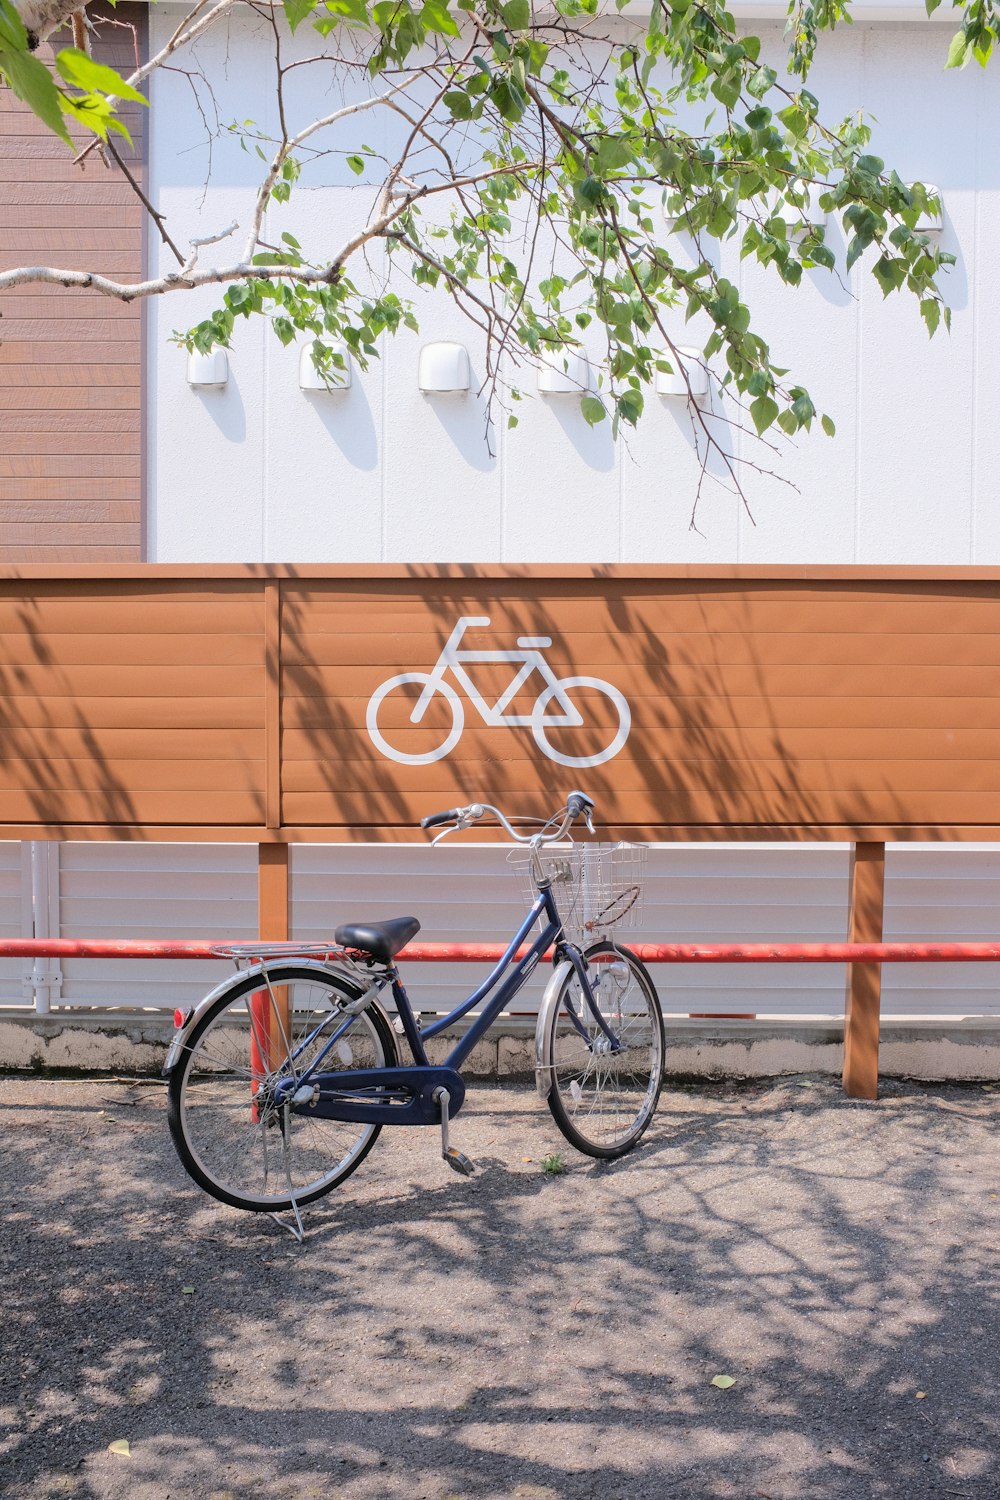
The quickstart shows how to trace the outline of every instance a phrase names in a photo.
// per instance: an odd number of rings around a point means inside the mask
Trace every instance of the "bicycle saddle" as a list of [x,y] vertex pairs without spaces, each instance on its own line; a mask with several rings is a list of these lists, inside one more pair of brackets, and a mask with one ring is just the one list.
[[420,921],[411,915],[372,923],[354,923],[342,925],[335,930],[335,942],[347,948],[362,950],[381,962],[389,963],[420,929]]

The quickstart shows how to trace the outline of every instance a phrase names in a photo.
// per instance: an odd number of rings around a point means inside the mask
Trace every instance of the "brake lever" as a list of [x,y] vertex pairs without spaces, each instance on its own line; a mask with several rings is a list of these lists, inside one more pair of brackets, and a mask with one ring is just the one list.
[[431,847],[435,846],[438,842],[454,832],[461,831],[470,826],[484,816],[485,809],[478,803],[466,808],[466,815],[457,820],[451,827],[447,827],[431,840]]
[[595,830],[592,818],[592,809],[588,807],[585,811],[585,820],[587,828],[591,835],[595,835]]

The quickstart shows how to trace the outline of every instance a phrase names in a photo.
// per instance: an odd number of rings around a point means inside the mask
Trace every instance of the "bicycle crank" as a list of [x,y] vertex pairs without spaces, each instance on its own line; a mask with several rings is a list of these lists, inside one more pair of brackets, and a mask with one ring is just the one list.
[[433,1098],[440,1106],[442,1137],[442,1157],[450,1167],[461,1175],[470,1176],[475,1170],[475,1164],[462,1152],[456,1148],[449,1146],[449,1113],[450,1095],[447,1089],[442,1086],[434,1091]]

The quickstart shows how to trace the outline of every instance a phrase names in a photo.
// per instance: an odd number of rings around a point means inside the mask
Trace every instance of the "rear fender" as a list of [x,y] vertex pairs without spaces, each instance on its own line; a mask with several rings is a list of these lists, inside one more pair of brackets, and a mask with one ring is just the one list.
[[[208,1010],[221,998],[245,983],[247,979],[262,975],[265,965],[258,963],[225,979],[206,995],[188,1016],[182,1027],[174,1032],[160,1075],[168,1077],[176,1065],[191,1035]],[[350,1008],[354,1010],[356,1002],[371,996],[364,1008],[375,1003],[378,987],[373,984],[366,989],[358,980],[356,974],[345,967],[315,960],[304,959],[286,963],[284,967],[311,970],[321,975],[335,977],[354,997]],[[382,1007],[378,1006],[383,1012],[388,1026],[392,1023]],[[274,983],[281,984],[276,974]]]

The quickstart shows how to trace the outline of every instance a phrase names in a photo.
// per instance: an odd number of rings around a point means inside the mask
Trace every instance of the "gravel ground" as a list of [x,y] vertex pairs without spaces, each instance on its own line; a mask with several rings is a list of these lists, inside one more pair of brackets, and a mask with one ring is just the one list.
[[[337,1497],[346,1500],[455,1500],[459,1497],[802,1500],[1000,1496],[1000,1342],[997,1264],[1000,1218],[1000,1090],[887,1084],[877,1105],[850,1103],[829,1080],[669,1090],[647,1142],[624,1162],[602,1167],[567,1150],[565,1174],[546,1178],[539,1160],[561,1144],[550,1115],[527,1088],[473,1088],[453,1135],[481,1169],[468,1181],[447,1171],[430,1130],[387,1132],[354,1179],[310,1212],[301,1248],[269,1220],[214,1205],[185,1178],[168,1140],[163,1086],[156,1083],[0,1078],[4,1358],[0,1367],[0,1491],[10,1499],[64,1496],[127,1500]],[[130,1457],[108,1451],[126,1438]]]

